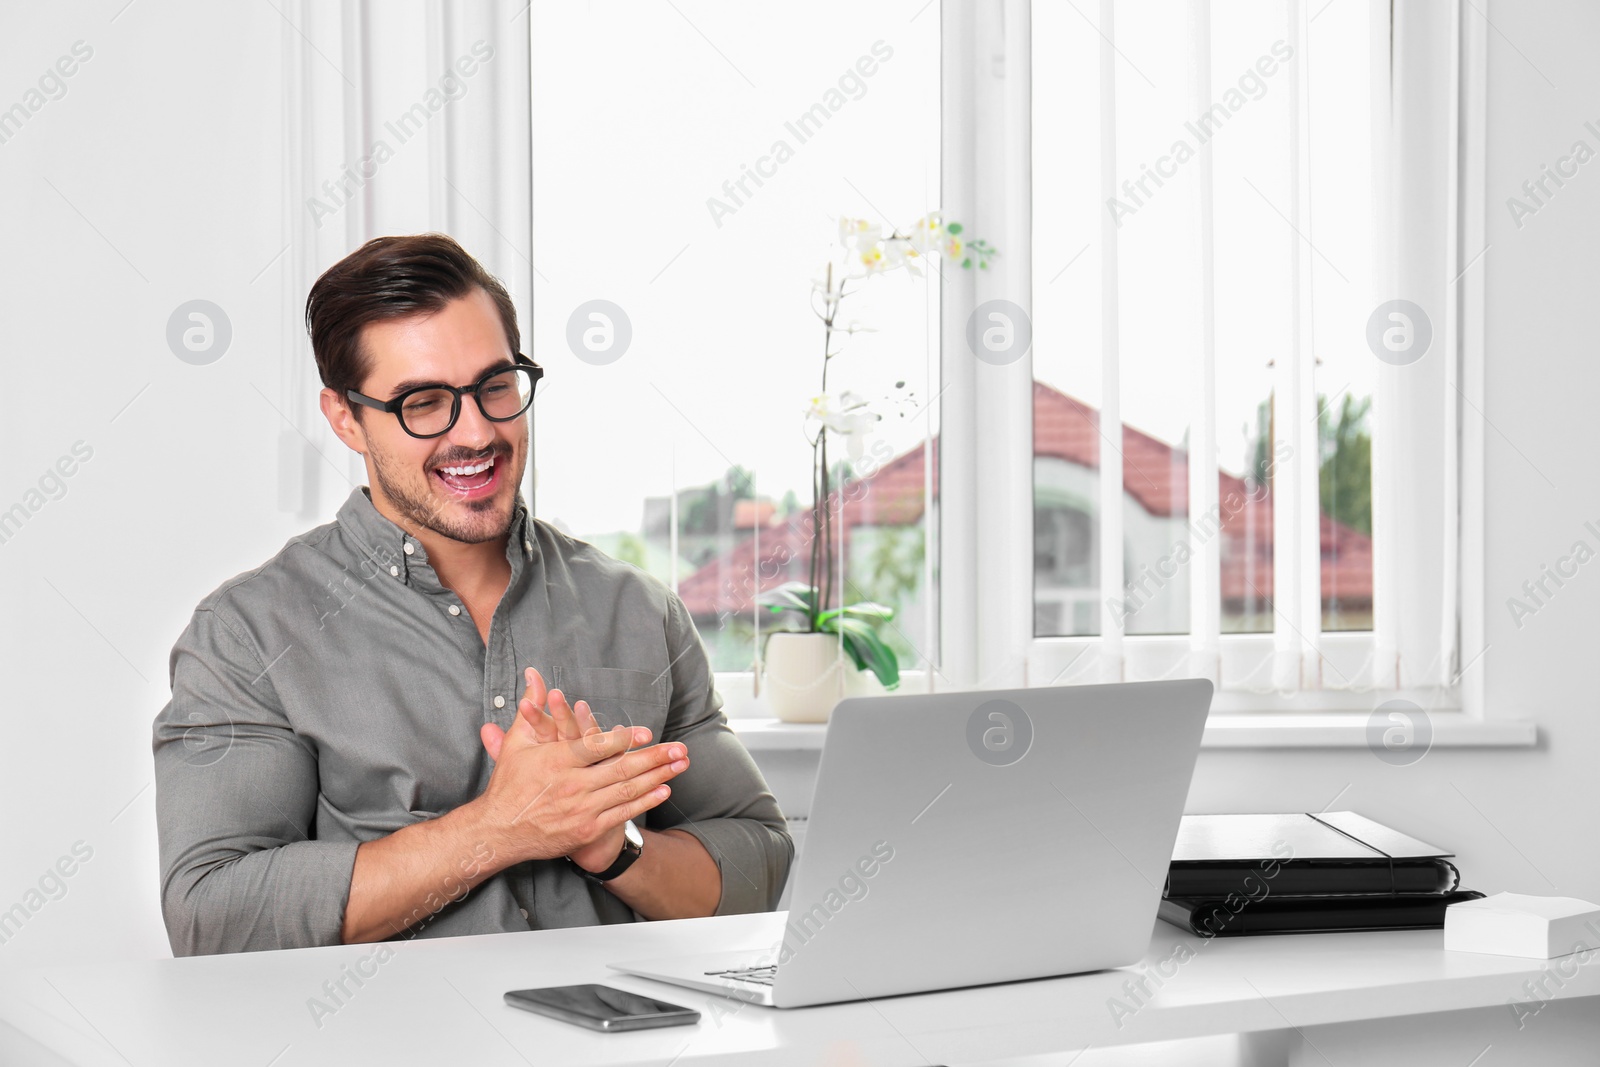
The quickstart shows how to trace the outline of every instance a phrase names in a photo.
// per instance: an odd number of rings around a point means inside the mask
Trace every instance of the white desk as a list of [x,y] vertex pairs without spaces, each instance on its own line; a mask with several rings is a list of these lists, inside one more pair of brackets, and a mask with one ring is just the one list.
[[[605,961],[773,943],[779,936],[784,913],[403,943],[360,987],[346,977],[349,998],[318,1025],[307,1002],[375,951],[370,945],[0,973],[0,1063],[177,1067],[218,1064],[281,1067],[369,1063],[506,1065],[633,1064],[809,1065],[814,1064],[1067,1064],[1073,1050],[1241,1032],[1253,1033],[1247,1063],[1481,1066],[1600,1063],[1600,955],[1583,965],[1442,952],[1440,931],[1204,940],[1157,922],[1146,964],[1162,982],[1139,1007],[1123,988],[1140,968],[974,989],[786,1011],[749,1006],[608,972]],[[699,1008],[705,1014],[698,1026],[619,1034],[598,1034],[510,1008],[500,998],[507,989],[600,980]],[[1519,1021],[1506,1004],[1545,972],[1551,1001]],[[1135,1009],[1118,1020],[1109,1006],[1114,998]],[[1174,964],[1180,944],[1195,954]]]

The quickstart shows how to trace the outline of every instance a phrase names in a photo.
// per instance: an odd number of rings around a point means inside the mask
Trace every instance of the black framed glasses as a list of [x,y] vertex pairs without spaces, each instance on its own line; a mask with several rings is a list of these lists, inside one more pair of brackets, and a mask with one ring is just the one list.
[[347,390],[347,397],[355,402],[395,415],[404,431],[415,438],[428,439],[444,435],[454,426],[459,416],[463,395],[472,394],[486,420],[497,422],[511,421],[524,413],[532,403],[535,384],[543,377],[544,369],[519,352],[513,366],[494,369],[469,386],[427,385],[408,390],[387,401],[368,396],[353,389]]

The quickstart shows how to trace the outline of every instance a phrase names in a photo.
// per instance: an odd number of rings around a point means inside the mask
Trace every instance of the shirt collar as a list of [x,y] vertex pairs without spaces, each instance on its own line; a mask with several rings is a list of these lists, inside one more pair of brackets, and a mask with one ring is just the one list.
[[[373,503],[368,486],[357,486],[337,512],[337,520],[342,528],[350,533],[369,565],[411,586],[416,578],[431,586],[439,587],[437,576],[427,561],[427,554],[423,545],[378,511]],[[536,552],[533,523],[529,510],[519,487],[507,541],[506,553],[513,572],[513,583]]]

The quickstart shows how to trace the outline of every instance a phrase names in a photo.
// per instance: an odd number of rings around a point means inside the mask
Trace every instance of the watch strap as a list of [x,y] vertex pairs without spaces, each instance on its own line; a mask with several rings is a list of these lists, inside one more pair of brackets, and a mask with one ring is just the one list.
[[[636,843],[633,837],[638,836],[642,842],[642,836],[629,819],[624,832],[622,849],[614,862],[602,872],[591,872],[573,862],[573,866],[590,881],[599,884],[608,882],[620,876],[642,855],[642,844]],[[634,831],[629,835],[628,830]]]

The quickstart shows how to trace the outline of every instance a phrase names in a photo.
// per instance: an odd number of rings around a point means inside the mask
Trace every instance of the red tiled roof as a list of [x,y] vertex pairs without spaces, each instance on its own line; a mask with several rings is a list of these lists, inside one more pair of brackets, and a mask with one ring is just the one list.
[[[1219,471],[1219,501],[1223,503],[1221,589],[1224,601],[1270,601],[1272,593],[1272,500],[1270,491],[1252,499],[1242,478]],[[924,511],[924,448],[920,444],[844,490],[843,522],[847,553],[851,528],[858,525],[910,525],[920,520]],[[1187,514],[1187,453],[1126,425],[1121,433],[1125,492],[1152,516],[1168,517]],[[1055,457],[1088,469],[1098,469],[1099,445],[1098,410],[1037,381],[1034,385],[1034,454]],[[680,582],[679,593],[692,615],[699,618],[750,611],[754,595],[754,539],[748,537]],[[1371,537],[1321,515],[1322,589],[1348,607],[1370,603],[1372,591]],[[807,577],[811,520],[809,508],[760,531],[760,591]],[[832,489],[829,503],[837,516],[842,492]],[[933,459],[937,471],[939,439],[932,439]],[[1243,505],[1229,507],[1230,496]]]
[[734,502],[733,523],[735,529],[748,529],[758,525],[765,527],[771,523],[776,509],[774,504],[769,500],[758,501],[747,499],[739,499]]

